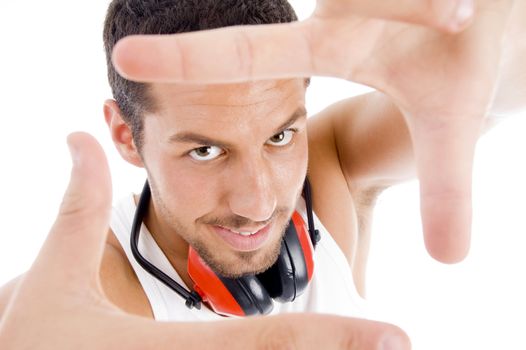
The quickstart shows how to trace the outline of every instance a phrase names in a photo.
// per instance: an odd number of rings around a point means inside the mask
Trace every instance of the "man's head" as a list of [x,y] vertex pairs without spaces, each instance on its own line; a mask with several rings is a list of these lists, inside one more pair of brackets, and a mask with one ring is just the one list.
[[[231,276],[262,271],[273,263],[279,251],[283,232],[294,209],[305,178],[307,163],[306,113],[304,107],[305,83],[303,79],[268,81],[221,85],[143,84],[127,81],[117,74],[111,63],[111,52],[116,42],[123,37],[134,34],[167,34],[209,29],[234,25],[290,22],[297,18],[286,0],[114,0],[110,5],[104,28],[104,39],[108,63],[108,73],[115,100],[105,102],[105,115],[115,143],[122,156],[132,164],[146,168],[152,191],[152,204],[147,224],[165,253],[186,258],[186,243],[190,243],[212,268],[223,275]],[[229,64],[218,57],[218,64]]]
[[142,115],[147,111],[154,108],[154,102],[149,95],[147,85],[130,81],[123,78],[117,73],[111,62],[111,53],[116,43],[125,36],[140,34],[171,34],[204,30],[237,25],[248,25],[278,23],[285,23],[297,20],[295,12],[286,0],[267,0],[261,1],[239,0],[113,0],[109,6],[104,26],[103,38],[107,61],[108,77],[114,97],[122,111],[123,116],[132,128],[136,144],[140,150],[142,142]]

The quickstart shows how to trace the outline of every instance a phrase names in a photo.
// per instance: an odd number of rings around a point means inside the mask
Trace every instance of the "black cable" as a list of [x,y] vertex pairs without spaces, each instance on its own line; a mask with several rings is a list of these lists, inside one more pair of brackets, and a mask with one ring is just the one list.
[[[138,248],[139,235],[143,220],[146,215],[151,197],[151,191],[148,181],[146,181],[139,200],[132,225],[130,240],[130,244],[133,256],[139,264],[144,269],[186,300],[185,304],[190,309],[194,307],[200,310],[202,301],[201,295],[194,291],[189,291],[162,271],[152,264],[141,255]],[[319,231],[315,229],[312,211],[312,205],[310,183],[306,177],[303,191],[303,195],[305,199],[308,222],[308,230],[314,248],[321,238]]]
[[143,257],[139,251],[138,247],[138,243],[141,225],[148,209],[149,202],[151,197],[151,193],[148,181],[146,181],[138,203],[132,226],[130,241],[131,248],[133,255],[138,263],[148,272],[158,279],[186,300],[185,304],[190,309],[194,307],[200,310],[202,299],[198,293],[194,291],[188,291],[180,284],[167,275]]
[[314,247],[316,247],[317,243],[321,240],[321,236],[318,230],[316,229],[314,224],[312,204],[311,189],[310,183],[307,177],[304,183],[303,191],[303,195],[306,203],[306,207],[308,223],[308,228],[311,241]]

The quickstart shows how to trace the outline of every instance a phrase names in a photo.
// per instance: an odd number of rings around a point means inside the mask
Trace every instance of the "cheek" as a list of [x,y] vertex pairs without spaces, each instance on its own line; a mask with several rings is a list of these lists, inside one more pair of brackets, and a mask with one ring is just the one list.
[[173,214],[181,220],[186,222],[193,221],[212,210],[214,202],[214,186],[209,176],[190,167],[182,165],[171,157],[159,157],[156,169],[149,169],[150,175],[154,177],[159,191],[164,203]]
[[[218,211],[224,204],[232,185],[231,181],[235,176],[229,172],[238,169],[241,164],[232,164],[207,168],[174,159],[172,155],[162,155],[158,152],[156,158],[151,160],[148,165],[149,176],[154,179],[163,201],[173,215],[188,224],[205,215]],[[307,169],[308,159],[307,142],[306,137],[302,137],[297,140],[295,145],[290,152],[278,153],[270,157],[269,170],[271,184],[269,190],[273,191],[282,205],[294,207],[297,194],[301,191]]]
[[303,138],[297,141],[296,146],[290,154],[284,155],[274,162],[276,181],[280,184],[280,192],[290,200],[296,200],[295,196],[303,187],[303,183],[307,170],[308,161],[307,142]]

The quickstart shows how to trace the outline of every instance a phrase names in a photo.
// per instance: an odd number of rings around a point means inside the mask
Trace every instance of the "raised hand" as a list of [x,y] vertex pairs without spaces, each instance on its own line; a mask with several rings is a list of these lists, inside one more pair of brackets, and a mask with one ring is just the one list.
[[[136,36],[123,39],[114,49],[114,63],[121,74],[129,79],[147,82],[232,82],[251,79],[267,79],[318,75],[339,77],[372,86],[390,95],[403,113],[410,129],[421,187],[421,209],[426,246],[432,256],[443,262],[456,262],[465,257],[469,249],[471,225],[471,178],[474,150],[493,96],[497,79],[503,39],[514,0],[477,0],[475,16],[469,28],[455,35],[450,32],[464,28],[470,20],[470,2],[436,1],[414,1],[320,0],[312,17],[303,22],[253,27],[238,27],[168,36]],[[436,29],[389,21],[393,19],[426,24]]]
[[343,0],[318,0],[315,12],[306,21],[287,24],[256,26],[241,26],[186,34],[162,36],[131,36],[122,40],[114,48],[114,63],[118,71],[128,79],[149,82],[231,82],[248,80],[320,75],[333,76],[357,80],[352,71],[362,68],[376,47],[385,45],[390,40],[385,29],[387,22],[378,19],[400,20],[406,22],[421,23],[448,32],[463,29],[469,22],[473,13],[473,0],[432,0],[428,1],[414,0],[393,1]]
[[102,149],[93,138],[86,134],[77,133],[68,137],[74,163],[70,182],[57,218],[40,253],[31,268],[20,282],[0,320],[0,346],[1,350],[46,349],[204,349],[292,348],[305,349],[360,349],[364,350],[391,349],[405,350],[410,348],[409,342],[404,333],[394,326],[369,321],[322,315],[285,315],[207,323],[160,323],[147,319],[125,314],[107,300],[101,288],[99,270],[107,234],[111,207],[111,183],[107,163]]

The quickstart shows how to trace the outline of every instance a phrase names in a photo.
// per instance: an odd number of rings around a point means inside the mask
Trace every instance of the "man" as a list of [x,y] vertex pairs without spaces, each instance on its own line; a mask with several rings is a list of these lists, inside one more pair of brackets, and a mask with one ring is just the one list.
[[[197,83],[234,82],[249,79],[272,79],[296,76],[325,75],[348,79],[372,86],[388,94],[404,116],[411,138],[420,183],[422,222],[426,246],[430,254],[439,261],[453,263],[465,257],[469,248],[471,219],[471,174],[474,150],[487,114],[522,106],[526,93],[524,86],[516,80],[525,73],[520,62],[524,49],[522,16],[525,12],[523,2],[481,0],[475,1],[476,17],[467,30],[456,35],[384,20],[406,18],[418,21],[421,6],[427,6],[428,13],[436,15],[434,25],[451,30],[469,24],[469,14],[474,13],[473,1],[463,1],[454,8],[450,2],[425,2],[409,0],[414,12],[407,12],[407,8],[395,9],[387,2],[375,9],[375,18],[363,17],[372,8],[350,1],[319,1],[311,17],[301,23],[268,25],[254,28],[239,27],[203,32],[163,36],[134,36],[122,40],[114,49],[114,62],[120,73],[132,80],[162,83],[188,82]],[[215,64],[216,57],[223,57],[230,65]]]
[[[120,142],[122,143],[117,143],[122,147],[123,145],[126,146],[126,143]],[[313,184],[316,192],[316,187],[316,186],[315,182],[317,181],[313,181]],[[251,210],[255,210],[252,208],[258,208],[258,206],[253,207],[249,206],[248,207],[253,209]],[[161,164],[159,166],[163,165],[161,160],[157,163]],[[133,149],[130,153],[131,154],[133,155],[134,153]],[[315,197],[315,204],[316,202],[316,193],[315,194],[314,199]],[[277,140],[281,139],[281,137],[278,137]],[[136,161],[140,159],[138,158],[134,159],[136,160]],[[272,137],[276,136],[277,134],[276,135],[272,135]],[[202,156],[203,156],[203,154],[199,154]],[[127,132],[123,133],[126,134],[126,133]],[[207,154],[206,154],[205,156],[205,158]],[[321,119],[316,119],[319,120]],[[128,144],[129,145],[132,143]],[[133,161],[133,156],[132,159]],[[255,183],[258,184],[260,183]],[[109,117],[108,119],[110,119]],[[200,146],[199,148],[201,148]],[[201,151],[203,151],[202,149]],[[125,151],[124,153],[126,153]],[[129,131],[128,132],[129,134]],[[322,220],[323,222],[323,219]]]
[[[359,145],[343,145],[340,151],[334,147],[332,123],[339,123],[338,128],[350,130],[351,117],[338,120],[334,110],[307,121],[304,98],[307,82],[303,78],[222,85],[139,84],[123,79],[114,69],[110,60],[114,45],[123,37],[135,34],[161,33],[165,34],[243,24],[291,22],[297,18],[287,1],[271,1],[254,2],[240,1],[161,2],[115,1],[110,5],[104,31],[110,81],[116,101],[106,101],[104,112],[114,143],[123,158],[134,165],[146,168],[151,195],[148,211],[143,220],[147,228],[139,234],[146,237],[142,243],[154,265],[192,289],[195,283],[189,275],[189,244],[214,271],[224,277],[236,278],[248,274],[257,274],[268,270],[277,260],[286,228],[293,213],[303,203],[300,198],[308,167],[313,190],[314,210],[339,245],[340,250],[319,221],[315,220],[322,237],[315,251],[313,280],[305,293],[291,304],[277,303],[274,307],[276,313],[288,311],[314,311],[359,316],[361,301],[356,292],[349,266],[354,269],[355,280],[363,295],[364,273],[368,238],[366,226],[359,235],[355,206],[362,206],[359,216],[370,215],[370,205],[378,189],[367,184],[354,187],[351,195],[347,189],[353,170],[361,167],[350,159],[343,173],[337,155],[341,150]],[[127,312],[165,320],[219,319],[205,308],[198,311],[186,309],[184,300],[137,264],[129,244],[137,198],[123,202],[115,209],[105,259],[102,266],[102,283],[110,300]],[[347,103],[337,108],[342,111],[353,107]],[[352,180],[353,187],[362,180]]]
[[[105,116],[115,144],[122,157],[132,164],[146,168],[151,195],[148,212],[144,219],[146,240],[144,246],[156,266],[191,289],[195,283],[188,270],[189,244],[214,271],[225,277],[237,277],[264,272],[276,261],[286,226],[293,212],[304,205],[300,197],[306,175],[312,185],[314,211],[323,235],[314,260],[318,269],[305,296],[295,300],[289,311],[316,311],[357,315],[359,301],[352,291],[356,288],[364,296],[365,269],[368,250],[370,217],[375,198],[382,189],[414,177],[416,173],[410,135],[403,114],[388,98],[378,93],[342,101],[308,120],[304,109],[305,79],[266,80],[244,83],[195,85],[154,83],[140,84],[123,79],[114,69],[110,61],[115,43],[124,37],[136,34],[169,34],[243,24],[290,22],[296,18],[286,1],[247,2],[243,1],[218,1],[145,3],[137,1],[114,1],[110,6],[105,27],[105,39],[110,81],[116,101],[108,101],[105,106]],[[118,207],[115,212],[105,260],[102,267],[102,282],[110,300],[128,312],[160,319],[202,319],[206,309],[193,314],[184,307],[185,301],[154,278],[137,264],[129,244],[135,210],[135,203],[129,200]],[[342,251],[352,271],[353,281],[345,281],[352,273],[338,260]],[[477,125],[477,120],[471,126],[478,136]],[[333,249],[333,238],[340,249]]]

